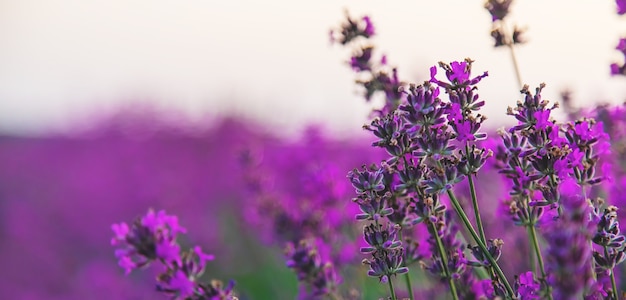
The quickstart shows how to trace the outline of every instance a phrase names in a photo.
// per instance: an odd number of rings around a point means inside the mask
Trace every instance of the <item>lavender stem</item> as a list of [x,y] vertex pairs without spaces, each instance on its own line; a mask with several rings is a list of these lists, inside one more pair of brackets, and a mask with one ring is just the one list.
[[458,298],[456,286],[450,273],[448,267],[448,262],[446,254],[440,237],[438,233],[437,234],[437,229],[434,223],[428,222],[432,225],[433,234],[435,238],[439,254],[442,260],[442,264],[444,272],[450,288],[450,291],[454,300],[458,300]]
[[537,259],[542,277],[541,279],[542,283],[546,286],[547,293],[548,295],[548,299],[552,299],[552,295],[550,286],[547,282],[547,276],[545,272],[545,269],[543,260],[539,245],[535,227],[534,224],[529,224],[528,228],[533,246]]
[[447,190],[447,193],[458,215],[471,235],[494,269],[499,278],[502,282],[506,290],[509,297],[512,298],[516,295],[513,290],[505,276],[502,270],[493,257],[489,252],[485,244],[483,243],[471,224],[471,223],[454,195],[451,190]]

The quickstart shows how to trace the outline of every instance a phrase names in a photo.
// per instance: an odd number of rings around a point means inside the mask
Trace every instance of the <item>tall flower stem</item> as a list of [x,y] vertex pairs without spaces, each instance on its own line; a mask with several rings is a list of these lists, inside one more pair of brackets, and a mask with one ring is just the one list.
[[447,280],[450,288],[450,291],[454,300],[459,300],[456,286],[448,268],[448,261],[444,247],[440,237],[438,233],[437,234],[437,229],[435,223],[429,222],[432,227],[432,233],[435,238],[437,246],[438,251],[442,261],[442,266]]
[[[614,274],[614,270],[615,269],[611,268],[610,272],[611,284],[612,282],[613,295],[614,299],[619,299],[619,293],[617,287],[615,278]],[[607,246],[604,246],[604,251],[605,257],[609,258],[609,254]]]
[[406,273],[405,274],[404,276],[405,280],[409,295],[409,299],[412,300],[414,300],[414,296],[412,287],[411,282],[410,271]]
[[484,232],[483,225],[479,210],[477,199],[474,182],[473,178],[470,173],[470,175],[468,175],[469,189],[470,187],[470,193],[472,200],[472,204],[475,216],[475,218],[477,225],[477,229],[481,240],[485,245],[487,242],[486,236]]
[[[405,281],[409,295],[410,300],[414,300],[414,296],[411,282],[410,271],[408,272],[406,272],[404,276],[405,280]],[[399,240],[402,241],[403,241],[402,235],[402,231],[400,228],[399,235]],[[406,260],[403,261],[403,266],[407,267],[406,266]]]
[[493,257],[489,252],[486,245],[481,240],[458,201],[458,200],[454,195],[451,190],[447,190],[447,194],[459,217],[468,231],[469,231],[473,238],[483,253],[494,269],[505,288],[509,297],[510,298],[514,298],[515,294],[511,286],[505,276],[502,270]]
[[[486,244],[487,242],[486,236],[484,232],[483,225],[479,209],[478,204],[475,186],[472,174],[467,175],[472,203],[473,208],[477,225],[478,232],[483,243]],[[467,157],[469,155],[470,148],[468,143],[466,143],[465,148]]]
[[397,300],[397,299],[391,277],[388,277],[388,283],[390,291],[391,297],[392,300]]
[[516,56],[514,47],[515,49],[513,38],[513,34],[511,30],[509,30],[508,26],[504,20],[500,21],[502,22],[503,27],[506,31],[506,32],[510,34],[510,37],[507,43],[506,43],[510,53],[517,81],[520,89],[524,88],[523,87],[523,82],[521,78],[521,74],[518,62]]
[[533,246],[534,250],[542,277],[541,281],[545,286],[547,290],[548,295],[548,299],[552,299],[551,287],[547,283],[547,278],[546,274],[543,260],[535,228],[534,224],[529,224],[528,229]]
[[[476,191],[474,180],[471,173],[467,176],[468,180],[469,186],[472,203],[473,208],[478,232],[481,240],[483,244],[487,245],[487,239],[485,234],[482,220],[479,209]],[[491,278],[494,279],[495,275],[492,267],[486,267],[489,273]],[[468,143],[465,144],[466,155],[470,156],[469,155],[470,148]]]
[[511,59],[512,60],[515,72],[517,81],[520,88],[520,90],[523,86],[523,82],[522,82],[520,70],[518,64],[515,53],[514,46],[511,42],[510,44],[509,42],[508,47],[510,51]]

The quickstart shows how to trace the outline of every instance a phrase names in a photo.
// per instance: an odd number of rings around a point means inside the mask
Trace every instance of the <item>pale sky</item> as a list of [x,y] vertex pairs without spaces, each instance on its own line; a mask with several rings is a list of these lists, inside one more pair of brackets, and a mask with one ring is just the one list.
[[[401,77],[406,81],[421,82],[428,74],[428,68],[440,61],[461,60],[466,57],[474,59],[476,72],[489,71],[490,76],[482,81],[478,91],[487,104],[485,112],[493,126],[501,120],[506,108],[520,98],[509,55],[506,49],[493,49],[490,34],[490,17],[481,0],[399,1],[304,1],[282,0],[259,1],[161,0],[0,0],[0,132],[37,133],[66,129],[133,103],[154,103],[159,107],[188,114],[200,122],[209,122],[219,114],[232,113],[263,120],[287,133],[297,132],[306,123],[320,123],[340,134],[359,133],[369,111],[353,83],[354,75],[345,64],[349,51],[329,44],[328,30],[342,21],[345,7],[355,16],[369,14],[377,29],[376,46],[388,55],[388,61],[399,68]],[[600,101],[623,102],[626,98],[626,78],[610,78],[609,63],[623,59],[614,49],[621,35],[626,36],[626,17],[616,16],[614,1],[524,0],[513,4],[510,21],[528,27],[526,37],[529,42],[517,49],[523,80],[534,87],[541,82],[547,82],[544,98],[557,101],[560,88],[571,87],[578,105]]]

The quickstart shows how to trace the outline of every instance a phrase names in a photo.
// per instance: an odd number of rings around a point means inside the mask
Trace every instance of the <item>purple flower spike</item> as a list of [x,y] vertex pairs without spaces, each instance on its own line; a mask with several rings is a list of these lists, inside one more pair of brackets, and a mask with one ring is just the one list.
[[120,261],[118,262],[128,273],[134,268],[138,268],[146,265],[155,260],[161,260],[169,263],[180,262],[180,248],[176,241],[176,235],[180,232],[185,232],[185,229],[179,225],[176,217],[167,215],[164,210],[157,213],[150,209],[145,216],[135,221],[130,227],[125,223],[113,224],[111,228],[115,234],[111,241],[112,246],[120,246],[121,248],[116,250],[116,255]]
[[446,76],[450,83],[443,82],[437,79],[436,80],[437,70],[436,66],[431,67],[430,72],[431,77],[430,82],[434,83],[448,90],[467,90],[471,86],[476,85],[484,77],[488,76],[488,72],[484,72],[483,74],[470,79],[471,73],[471,64],[474,62],[469,58],[462,62],[451,62],[449,65],[440,61],[439,66],[445,70]]

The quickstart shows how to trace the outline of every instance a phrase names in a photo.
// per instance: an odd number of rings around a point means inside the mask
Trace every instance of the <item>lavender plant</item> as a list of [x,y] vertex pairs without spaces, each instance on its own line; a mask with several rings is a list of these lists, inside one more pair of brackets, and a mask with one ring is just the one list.
[[156,278],[156,290],[167,295],[172,299],[189,300],[237,300],[233,293],[234,281],[225,286],[219,281],[214,280],[209,283],[203,283],[198,280],[205,270],[207,262],[213,260],[214,256],[203,253],[199,245],[182,253],[176,238],[178,233],[185,233],[186,229],[178,224],[178,218],[167,214],[162,210],[156,213],[150,209],[146,215],[134,221],[130,226],[126,223],[113,224],[112,229],[115,234],[111,241],[112,245],[117,247],[115,254],[119,260],[119,265],[129,274],[132,270],[145,267],[151,264],[157,264],[160,271]]
[[[431,68],[431,80],[419,86],[410,85],[398,108],[376,119],[365,128],[373,133],[378,140],[372,146],[384,148],[391,157],[376,167],[361,171],[355,170],[348,174],[358,194],[357,202],[364,212],[375,212],[373,220],[386,219],[390,223],[393,203],[408,200],[408,204],[395,205],[400,208],[419,207],[428,212],[437,211],[444,212],[446,207],[433,200],[432,194],[446,193],[467,231],[478,245],[470,248],[477,262],[482,261],[494,283],[493,296],[498,294],[506,298],[550,298],[565,299],[584,296],[590,299],[603,294],[618,300],[619,294],[616,285],[604,291],[593,264],[599,263],[606,269],[613,269],[616,262],[622,260],[620,250],[605,249],[604,255],[594,251],[596,259],[592,259],[591,231],[574,228],[589,228],[596,222],[591,212],[605,202],[588,198],[588,190],[603,181],[605,177],[596,175],[595,167],[599,159],[608,149],[607,136],[593,119],[584,119],[558,126],[550,117],[550,112],[559,106],[548,107],[548,102],[541,99],[542,84],[533,96],[526,85],[521,91],[526,99],[507,111],[520,122],[507,132],[501,132],[504,144],[497,154],[502,173],[512,180],[510,198],[506,201],[513,223],[526,228],[539,269],[516,277],[514,292],[495,261],[500,257],[502,240],[491,240],[488,248],[477,203],[472,175],[477,173],[491,155],[487,149],[477,149],[475,142],[487,136],[479,131],[484,116],[471,114],[484,104],[474,93],[476,84],[488,74],[470,78],[471,59],[464,62],[441,63],[449,83],[436,79],[436,67]],[[476,231],[455,196],[452,188],[466,177],[468,179],[475,217]],[[509,38],[504,31],[502,22],[495,29],[496,47],[506,45],[513,51],[513,45],[521,42],[518,29]],[[488,1],[486,6],[496,23],[502,21],[507,14],[511,1]],[[438,268],[447,280],[453,299],[459,298],[458,290],[446,262],[444,247],[439,247],[439,256],[444,263]],[[583,199],[573,204],[561,199],[560,187],[564,181],[574,181],[578,191],[568,191],[570,197]],[[549,262],[546,269],[536,227],[546,230]],[[430,219],[436,221],[435,215],[423,214],[413,219],[411,226]],[[440,88],[444,88],[449,97],[449,103],[443,103],[438,97]],[[579,282],[573,281],[564,274],[581,274]],[[622,240],[618,237],[613,246],[621,250]],[[458,144],[466,147],[455,155],[454,151]],[[580,241],[563,249],[565,241]],[[436,240],[442,237],[434,231],[430,233]],[[414,186],[417,190],[406,192],[406,186]],[[395,298],[393,287],[390,283],[390,297]],[[572,269],[567,266],[568,261],[575,264]],[[396,224],[406,224],[406,217]],[[531,261],[530,266],[535,270],[535,262]],[[516,73],[521,84],[518,67]],[[392,178],[385,181],[380,178]]]

